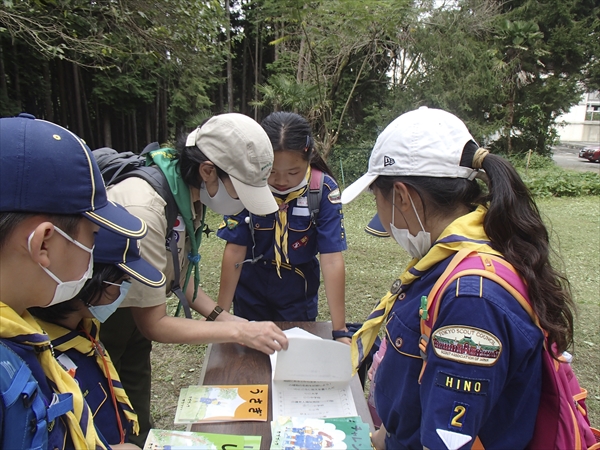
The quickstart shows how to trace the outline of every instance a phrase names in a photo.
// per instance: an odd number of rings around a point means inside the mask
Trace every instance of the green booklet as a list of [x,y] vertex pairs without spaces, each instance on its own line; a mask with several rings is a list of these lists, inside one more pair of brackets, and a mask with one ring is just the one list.
[[270,450],[294,450],[298,449],[309,450],[325,449],[348,450],[354,449],[363,450],[371,448],[370,430],[368,424],[364,423],[360,417],[327,418],[321,419],[302,417],[280,417],[271,422],[272,434],[272,441]]
[[245,436],[221,434],[198,432],[193,432],[166,430],[151,429],[144,446],[143,450],[212,450],[231,449],[260,450],[261,436]]

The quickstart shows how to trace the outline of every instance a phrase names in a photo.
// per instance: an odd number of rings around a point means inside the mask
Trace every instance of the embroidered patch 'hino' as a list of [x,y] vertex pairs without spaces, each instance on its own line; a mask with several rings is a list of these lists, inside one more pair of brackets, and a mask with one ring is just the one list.
[[436,385],[446,389],[455,391],[456,392],[480,395],[487,395],[489,387],[490,380],[486,379],[467,378],[467,377],[450,374],[442,371],[438,371],[435,380]]
[[436,330],[431,337],[431,342],[435,353],[439,358],[455,361],[460,363],[484,366],[493,366],[498,360],[502,350],[502,345],[499,339],[491,332],[477,328],[465,326],[451,326],[442,327]]

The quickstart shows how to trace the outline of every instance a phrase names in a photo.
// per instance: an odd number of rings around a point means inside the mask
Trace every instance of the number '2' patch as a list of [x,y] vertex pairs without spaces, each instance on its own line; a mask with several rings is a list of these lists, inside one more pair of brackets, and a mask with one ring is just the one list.
[[456,401],[453,404],[449,422],[448,425],[449,429],[461,430],[466,419],[469,408],[469,405],[465,403]]

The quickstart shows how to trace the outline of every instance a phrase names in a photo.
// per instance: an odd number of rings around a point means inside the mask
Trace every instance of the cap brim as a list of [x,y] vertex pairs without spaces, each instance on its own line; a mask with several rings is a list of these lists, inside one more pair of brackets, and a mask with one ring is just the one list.
[[243,183],[232,176],[229,176],[240,200],[249,212],[256,215],[265,215],[273,213],[279,209],[271,191],[267,185],[259,187],[251,186]]
[[375,216],[371,220],[367,226],[365,227],[365,231],[370,234],[377,237],[390,237],[390,234],[386,231],[381,222],[377,213]]
[[125,263],[116,264],[119,268],[136,280],[151,287],[157,288],[165,285],[166,281],[165,275],[143,259],[141,258],[137,260]]
[[379,175],[367,173],[361,177],[349,186],[342,192],[341,199],[343,204],[349,203],[353,200],[360,194],[366,190]]
[[101,227],[118,234],[130,238],[139,239],[145,236],[147,232],[147,226],[144,221],[128,212],[124,208],[120,208],[115,204],[109,201],[104,207],[98,208],[92,211],[83,212],[84,216]]

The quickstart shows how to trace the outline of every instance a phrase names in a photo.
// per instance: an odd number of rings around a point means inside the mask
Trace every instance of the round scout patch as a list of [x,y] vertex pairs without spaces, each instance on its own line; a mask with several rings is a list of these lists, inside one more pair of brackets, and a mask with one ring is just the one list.
[[440,358],[455,361],[461,363],[484,366],[493,366],[498,360],[502,350],[502,345],[499,339],[495,335],[488,331],[477,328],[465,326],[451,326],[442,327],[436,330],[431,337],[431,341],[435,354]]
[[339,188],[336,188],[329,193],[328,197],[329,201],[333,204],[337,204],[341,203],[341,194]]

